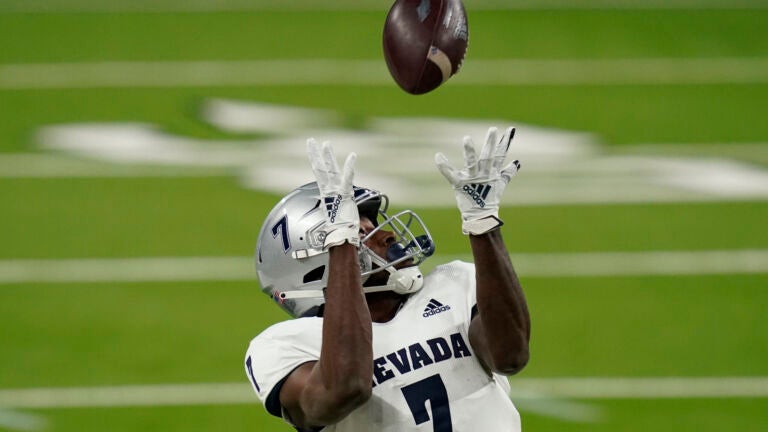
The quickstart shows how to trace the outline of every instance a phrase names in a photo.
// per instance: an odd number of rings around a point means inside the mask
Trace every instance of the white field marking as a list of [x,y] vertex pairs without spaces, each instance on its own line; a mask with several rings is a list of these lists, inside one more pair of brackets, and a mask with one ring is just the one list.
[[545,417],[554,418],[573,423],[594,423],[602,421],[605,417],[605,410],[592,402],[588,402],[565,399],[567,398],[549,396],[532,391],[516,387],[510,391],[510,396],[519,411],[538,414]]
[[[379,0],[337,0],[333,1],[313,0],[228,0],[220,1],[198,0],[126,0],[122,1],[60,0],[37,1],[33,0],[3,1],[0,5],[0,12],[157,12],[190,12],[279,10],[292,11],[379,11],[384,13],[390,5]],[[473,0],[471,10],[535,10],[608,9],[633,10],[662,9],[766,9],[766,2],[759,0]]]
[[[514,378],[510,380],[512,388],[512,399],[570,398],[579,399],[676,399],[699,398],[768,398],[768,377],[757,376],[753,377],[689,377],[633,378],[584,377],[580,378]],[[141,406],[258,404],[257,399],[248,383],[213,383],[209,384],[136,385],[105,387],[6,389],[0,391],[0,406],[31,409],[52,408]]]
[[[133,165],[157,166],[159,172],[166,173],[169,169],[230,170],[243,187],[284,195],[298,184],[311,181],[311,171],[307,169],[304,142],[308,136],[332,141],[337,154],[358,152],[358,182],[387,192],[394,203],[434,207],[455,206],[455,200],[442,177],[428,174],[424,163],[433,160],[435,152],[444,152],[453,161],[462,160],[456,138],[465,135],[483,137],[489,125],[515,124],[517,131],[512,154],[523,162],[523,172],[508,189],[514,191],[514,200],[508,201],[513,206],[554,204],[741,201],[768,199],[768,171],[759,166],[717,158],[605,154],[595,137],[588,133],[540,127],[497,119],[474,120],[441,118],[369,118],[364,129],[343,129],[335,112],[252,102],[215,99],[204,102],[201,112],[204,121],[225,131],[257,134],[260,138],[235,138],[227,140],[210,140],[171,134],[154,125],[138,123],[81,123],[46,126],[36,130],[35,140],[42,149],[53,151],[66,165],[66,155],[93,162],[100,161],[119,168],[114,175],[125,175]],[[0,154],[0,176],[48,176],[44,169],[28,169],[24,164],[4,163]],[[88,175],[85,165],[76,170],[58,169],[53,172]],[[753,149],[755,158],[766,152],[757,146]],[[104,168],[96,167],[98,173],[105,173]]]
[[89,159],[72,157],[67,155],[50,153],[11,153],[9,154],[0,154],[0,178],[55,178],[59,177],[68,178],[151,177],[232,177],[231,170],[220,167],[212,167],[139,165],[128,165],[106,164],[101,161]]
[[0,403],[0,429],[32,431],[46,428],[47,424],[46,420],[42,417],[38,415],[33,415],[5,409],[4,410]]
[[[382,60],[301,59],[297,60],[264,59],[260,60],[223,61],[94,62],[74,63],[0,64],[0,89],[93,88],[118,87],[185,87],[278,85],[350,85],[371,86],[394,85]],[[617,59],[562,59],[540,60],[514,59],[473,59],[465,63],[460,73],[451,79],[453,86],[506,85],[672,85],[737,83],[742,84],[768,83],[768,58],[751,57],[747,58],[663,58]]]
[[136,385],[104,387],[43,388],[0,390],[0,406],[15,408],[59,408],[92,407],[193,405],[222,405],[253,403],[258,403],[255,395],[249,385],[237,383],[215,384]]
[[[511,258],[518,272],[527,277],[588,277],[611,276],[682,275],[749,274],[768,273],[768,250],[721,250],[714,251],[589,252],[581,253],[512,253]],[[154,258],[65,259],[55,260],[0,260],[0,284],[30,283],[178,281],[256,280],[253,257],[159,257]],[[454,259],[471,260],[471,255],[443,256],[437,260],[422,267],[426,271],[437,265]]]
[[[768,173],[759,167],[726,160],[661,157],[657,156],[628,155],[610,157],[606,160],[575,163],[569,166],[563,163],[549,161],[550,172],[543,169],[544,162],[533,165],[530,158],[522,158],[526,175],[516,178],[509,206],[548,205],[570,205],[608,203],[763,201],[768,197]],[[300,157],[258,158],[269,149],[280,149],[266,144],[252,154],[233,152],[226,156],[223,147],[215,151],[219,159],[200,153],[198,160],[186,159],[187,164],[174,163],[161,164],[155,161],[135,159],[137,165],[124,161],[108,164],[98,160],[51,153],[26,153],[0,154],[0,178],[90,178],[237,177],[238,173],[232,166],[237,162],[259,164],[245,170],[240,179],[241,186],[283,194],[302,181],[311,181]],[[409,190],[402,184],[414,180],[407,176],[421,172],[416,168],[403,172],[397,180],[377,174],[381,171],[391,171],[398,168],[381,163],[381,155],[367,161],[360,161],[359,165],[367,169],[359,175],[359,181],[386,191],[401,205],[432,207],[445,207],[455,204],[442,178],[418,179],[423,190]],[[762,155],[768,150],[768,144],[753,144],[751,156]],[[406,159],[398,166],[409,167],[418,159]],[[162,153],[149,151],[152,158],[158,158]],[[236,162],[223,161],[222,157],[236,158]],[[214,166],[215,161],[227,163]]]
[[539,277],[643,276],[650,275],[696,275],[719,274],[751,274],[768,272],[768,250],[736,250],[722,251],[660,251],[638,252],[601,252],[540,254],[510,254],[518,271],[524,276]]
[[552,378],[528,378],[511,381],[512,385],[548,396],[582,399],[672,399],[695,398],[768,398],[768,377],[755,376],[753,377],[650,377],[646,378],[628,377]]
[[254,260],[250,257],[161,257],[153,258],[75,259],[53,260],[8,260],[0,261],[0,283],[49,282],[122,282],[157,281],[187,281],[244,280],[255,279]]

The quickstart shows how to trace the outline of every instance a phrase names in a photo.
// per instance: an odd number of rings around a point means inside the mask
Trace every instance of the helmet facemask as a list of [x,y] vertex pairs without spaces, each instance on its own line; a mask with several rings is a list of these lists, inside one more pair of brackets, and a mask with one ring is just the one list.
[[[405,210],[388,217],[385,207],[379,211],[382,221],[375,223],[376,227],[362,238],[359,253],[361,257],[361,274],[365,292],[394,291],[400,294],[408,294],[419,290],[423,283],[423,278],[417,266],[434,253],[434,244],[427,228],[419,216],[410,210]],[[381,230],[390,231],[394,236],[394,241],[388,245],[385,257],[381,257],[365,244]],[[385,272],[389,274],[388,280],[378,279],[384,283],[374,284],[369,283],[370,277],[381,272]]]

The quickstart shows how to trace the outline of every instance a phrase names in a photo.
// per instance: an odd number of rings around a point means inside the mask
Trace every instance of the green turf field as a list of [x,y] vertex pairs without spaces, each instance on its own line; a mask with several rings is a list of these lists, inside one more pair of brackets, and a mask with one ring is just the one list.
[[[245,187],[249,167],[310,169],[303,159],[304,132],[358,134],[362,161],[376,119],[386,117],[503,127],[499,122],[589,133],[599,156],[545,156],[533,150],[505,195],[504,234],[528,296],[533,326],[531,363],[511,384],[526,431],[760,431],[768,425],[768,98],[768,7],[756,0],[731,9],[716,1],[685,2],[685,8],[488,8],[505,2],[467,1],[471,43],[463,71],[435,92],[419,97],[408,96],[387,79],[379,38],[389,2],[362,1],[360,7],[324,8],[309,0],[282,7],[280,2],[209,2],[152,2],[8,1],[0,6],[0,245],[0,430],[89,431],[292,430],[265,412],[249,392],[241,361],[250,338],[286,316],[261,293],[249,265],[260,223],[281,193],[273,188]],[[183,143],[185,154],[225,155],[222,148],[255,156],[251,162],[117,161],[92,151],[115,143],[103,137],[85,154],[53,146],[45,128],[76,125],[151,125],[161,140]],[[198,85],[185,80],[197,61],[230,68],[235,62],[341,60],[372,69],[371,81],[261,83],[213,68]],[[327,125],[276,130],[228,131],[205,113],[211,99],[328,110],[337,116]],[[557,60],[576,61],[600,74],[600,67],[629,59],[645,69],[621,82],[569,81],[568,70],[553,70],[561,83],[482,83],[482,65],[513,59],[524,67]],[[687,267],[673,260],[637,270],[626,259],[604,264],[617,267],[614,274],[557,272],[567,256],[585,260],[591,253],[632,252],[634,257],[673,251],[702,258],[714,251],[723,257],[722,268],[702,260]],[[453,205],[392,204],[417,210],[433,232],[439,251],[426,268],[468,252]],[[202,277],[186,277],[185,257],[243,263],[232,277],[211,271]],[[181,83],[150,84],[153,74],[121,74],[118,69],[159,64],[171,65]],[[123,265],[133,259],[171,263],[130,278],[110,278],[110,264]],[[408,180],[430,182],[439,176],[430,158],[423,158]],[[117,65],[107,84],[98,84],[102,73],[60,68],[66,65]],[[691,70],[691,82],[680,81],[678,71],[690,61],[705,60],[712,70]],[[375,155],[383,166],[402,164],[402,150]],[[295,143],[269,154],[259,146],[281,138]],[[664,382],[644,395],[635,385],[644,377]],[[46,266],[59,261],[74,264],[69,274],[50,273]],[[550,274],[532,268],[536,257],[552,257]],[[601,380],[628,378],[613,396]],[[157,389],[180,384],[192,400]],[[564,391],[565,378],[580,378],[581,387]],[[218,384],[241,384],[221,393],[205,391]],[[131,396],[119,392],[137,385],[149,386]],[[696,383],[707,378],[716,383],[707,390]],[[94,397],[94,389],[113,391],[110,396]],[[419,158],[434,148],[413,147]]]

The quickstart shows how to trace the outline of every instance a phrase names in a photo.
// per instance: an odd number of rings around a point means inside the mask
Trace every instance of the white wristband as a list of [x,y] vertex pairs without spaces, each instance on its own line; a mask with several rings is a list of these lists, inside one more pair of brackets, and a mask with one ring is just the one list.
[[463,221],[462,226],[462,232],[466,235],[478,235],[486,233],[504,224],[501,220],[494,216],[489,216],[481,219],[467,221]]
[[360,245],[359,228],[353,224],[348,227],[340,227],[328,233],[327,234],[323,242],[323,249],[326,250],[332,246],[336,246],[341,245],[347,242],[357,247]]

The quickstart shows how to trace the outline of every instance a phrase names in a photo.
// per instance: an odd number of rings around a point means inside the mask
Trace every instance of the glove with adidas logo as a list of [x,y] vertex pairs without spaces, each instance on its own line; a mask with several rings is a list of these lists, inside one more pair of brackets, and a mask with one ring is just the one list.
[[356,160],[356,153],[350,153],[346,159],[342,170],[340,171],[330,142],[326,141],[321,144],[311,137],[307,142],[307,152],[318,186],[323,207],[326,217],[325,237],[323,241],[323,250],[348,242],[356,246],[360,245],[359,230],[359,213],[354,199],[353,188],[354,165]]
[[508,128],[501,139],[497,139],[497,129],[493,127],[488,130],[485,143],[478,158],[472,139],[468,136],[464,137],[463,148],[465,164],[463,169],[458,170],[451,165],[445,155],[441,153],[435,154],[435,162],[442,175],[450,182],[454,189],[458,205],[462,218],[462,230],[464,234],[480,235],[504,224],[498,217],[500,199],[507,184],[520,168],[520,163],[516,160],[502,168],[510,144],[515,132],[515,128]]

